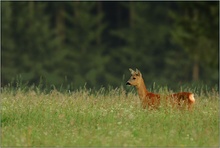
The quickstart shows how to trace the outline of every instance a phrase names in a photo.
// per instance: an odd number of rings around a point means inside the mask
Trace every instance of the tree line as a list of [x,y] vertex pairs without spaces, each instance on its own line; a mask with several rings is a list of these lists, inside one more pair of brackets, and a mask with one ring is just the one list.
[[148,86],[154,83],[174,87],[178,84],[200,82],[211,85],[216,85],[218,81],[218,46],[219,40],[218,36],[219,30],[219,2],[215,1],[207,2],[203,1],[197,2],[91,2],[81,2],[77,1],[71,2],[45,2],[31,1],[25,2],[5,1],[1,2],[2,16],[2,42],[1,47],[2,51],[1,70],[2,80],[0,85],[4,86],[19,77],[30,85],[39,83],[41,81],[48,85],[53,85],[57,86],[62,85],[68,86],[73,89],[86,85],[90,87],[112,86],[116,87],[124,83],[129,77],[129,73],[128,68],[138,68],[142,73]]

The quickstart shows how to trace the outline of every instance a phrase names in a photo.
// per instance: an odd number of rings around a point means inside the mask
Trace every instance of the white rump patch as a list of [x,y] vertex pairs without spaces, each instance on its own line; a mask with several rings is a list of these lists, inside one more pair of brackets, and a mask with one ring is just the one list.
[[189,100],[193,103],[195,102],[194,94],[190,94],[189,96]]

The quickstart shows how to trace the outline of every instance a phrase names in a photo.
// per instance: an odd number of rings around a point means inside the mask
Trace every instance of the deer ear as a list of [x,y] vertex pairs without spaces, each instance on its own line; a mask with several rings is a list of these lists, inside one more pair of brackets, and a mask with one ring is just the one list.
[[141,72],[136,68],[136,74],[140,76],[141,76]]
[[132,75],[136,74],[135,73],[135,71],[130,68],[129,69]]

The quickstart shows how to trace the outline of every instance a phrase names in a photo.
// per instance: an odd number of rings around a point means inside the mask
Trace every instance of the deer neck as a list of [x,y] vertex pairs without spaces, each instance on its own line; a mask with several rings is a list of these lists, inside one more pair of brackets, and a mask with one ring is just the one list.
[[141,100],[145,98],[148,92],[146,88],[146,86],[144,82],[143,78],[142,78],[139,85],[136,86],[136,87],[139,97]]

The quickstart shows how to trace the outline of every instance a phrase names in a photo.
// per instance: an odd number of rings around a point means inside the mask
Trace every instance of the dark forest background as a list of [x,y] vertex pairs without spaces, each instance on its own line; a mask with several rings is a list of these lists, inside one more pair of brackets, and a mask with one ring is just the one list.
[[189,2],[105,2],[101,1],[95,2],[39,2],[35,1],[23,2],[7,2],[5,1],[1,3],[1,85],[4,86],[14,82],[19,79],[28,85],[39,84],[60,86],[61,85],[70,89],[75,89],[85,85],[91,88],[96,88],[108,86],[118,87],[126,82],[130,75],[128,68],[137,68],[141,71],[148,86],[153,84],[167,86],[174,89],[184,84],[202,84],[213,86],[218,85],[219,72],[218,67],[219,51],[219,1],[205,2],[206,1]]

